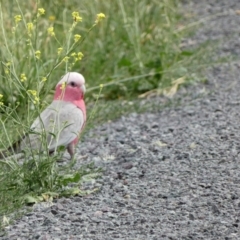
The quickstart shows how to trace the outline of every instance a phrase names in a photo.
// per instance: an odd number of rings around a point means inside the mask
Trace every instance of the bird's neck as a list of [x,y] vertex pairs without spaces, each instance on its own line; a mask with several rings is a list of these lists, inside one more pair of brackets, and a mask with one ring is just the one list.
[[72,88],[71,89],[67,87],[63,90],[62,91],[61,86],[57,86],[55,91],[54,100],[57,100],[71,102],[75,105],[80,109],[83,111],[84,117],[86,120],[86,110],[85,103],[83,98],[83,94],[76,89],[76,90]]
[[83,93],[77,88],[72,88],[67,86],[65,89],[61,89],[61,85],[58,85],[55,90],[54,100],[58,100],[69,101],[79,100],[83,99]]
[[84,121],[86,121],[86,108],[85,103],[83,99],[80,100],[72,101],[73,103],[74,104],[80,109],[82,110],[84,118]]

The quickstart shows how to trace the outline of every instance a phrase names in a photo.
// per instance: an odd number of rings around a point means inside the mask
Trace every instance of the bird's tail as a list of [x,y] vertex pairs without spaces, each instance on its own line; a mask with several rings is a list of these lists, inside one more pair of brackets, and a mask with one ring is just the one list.
[[21,149],[20,146],[22,139],[21,137],[20,139],[15,142],[5,150],[0,151],[0,159],[4,159],[10,156],[15,154],[20,153]]

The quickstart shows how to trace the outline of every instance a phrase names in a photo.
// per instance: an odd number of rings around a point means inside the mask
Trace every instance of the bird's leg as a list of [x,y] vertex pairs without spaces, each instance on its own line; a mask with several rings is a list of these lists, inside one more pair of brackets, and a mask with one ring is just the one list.
[[74,146],[74,145],[75,144],[71,143],[67,146],[67,150],[71,157],[72,160],[74,156],[74,149],[75,151]]

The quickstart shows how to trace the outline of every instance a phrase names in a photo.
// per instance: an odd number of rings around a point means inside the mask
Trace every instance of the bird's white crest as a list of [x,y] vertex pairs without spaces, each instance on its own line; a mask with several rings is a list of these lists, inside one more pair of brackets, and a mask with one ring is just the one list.
[[75,72],[68,72],[68,73],[64,75],[58,83],[57,85],[61,84],[65,82],[67,83],[71,81],[73,81],[79,85],[80,86],[85,85],[85,80],[82,74]]

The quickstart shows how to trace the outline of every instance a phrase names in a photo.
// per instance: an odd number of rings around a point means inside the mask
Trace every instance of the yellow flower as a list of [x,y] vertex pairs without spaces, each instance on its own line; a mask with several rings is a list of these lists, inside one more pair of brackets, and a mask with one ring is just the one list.
[[63,59],[64,62],[68,62],[69,58],[68,56],[65,56]]
[[82,17],[80,17],[79,12],[72,12],[72,16],[74,21],[77,22],[82,22]]
[[27,23],[27,27],[28,31],[32,31],[33,29],[33,24],[34,23],[31,22]]
[[16,15],[15,17],[14,15],[15,22],[16,24],[22,20],[22,19],[21,15]]
[[6,66],[4,68],[5,73],[8,74],[9,74],[9,70],[11,66],[11,61],[8,61],[6,64]]
[[103,88],[103,84],[101,84],[99,86],[101,90]]
[[71,55],[73,57],[74,57],[75,62],[82,60],[83,56],[84,56],[82,52],[78,52],[78,53],[73,52]]
[[105,14],[101,13],[97,14],[97,19],[96,17],[95,23],[97,24],[102,21],[105,17]]
[[60,88],[62,90],[64,90],[66,87],[66,82],[63,82]]
[[33,98],[33,102],[34,104],[39,103],[39,97],[37,95],[37,91],[35,90],[28,90],[27,92],[32,95]]
[[20,80],[21,82],[25,82],[27,79],[25,74],[23,72],[20,76]]
[[45,14],[45,9],[43,8],[38,8],[38,10],[37,17],[38,17]]
[[34,23],[31,22],[27,23],[28,36],[29,34],[30,36],[33,29],[33,24]]
[[42,81],[44,82],[48,80],[47,79],[46,77],[42,77]]
[[37,91],[35,90],[28,90],[27,92],[33,95],[34,96],[38,95],[37,94]]
[[39,103],[39,97],[34,97],[34,99],[33,103],[35,104]]
[[41,51],[37,50],[35,53],[35,57],[38,59],[40,59],[41,53]]
[[54,20],[55,22],[56,17],[52,15],[50,16],[49,17],[49,21],[53,22]]
[[54,27],[49,27],[47,30],[49,35],[51,36],[55,36],[54,29]]
[[[3,106],[4,104],[1,100],[0,102],[0,106]],[[0,98],[2,101],[3,96],[4,95],[0,94]]]
[[78,52],[76,59],[77,60],[79,61],[82,60],[83,56],[84,56],[82,52]]
[[59,49],[58,47],[58,55],[60,55],[63,49],[61,46]]
[[77,34],[75,34],[74,37],[74,41],[77,42],[81,39],[81,35]]
[[8,61],[6,64],[7,67],[10,67],[11,63],[11,61]]

